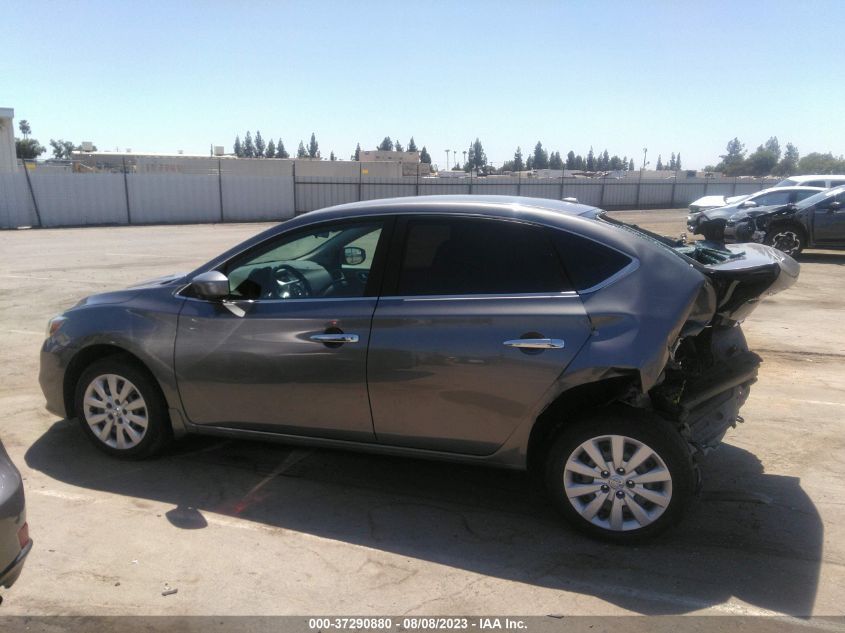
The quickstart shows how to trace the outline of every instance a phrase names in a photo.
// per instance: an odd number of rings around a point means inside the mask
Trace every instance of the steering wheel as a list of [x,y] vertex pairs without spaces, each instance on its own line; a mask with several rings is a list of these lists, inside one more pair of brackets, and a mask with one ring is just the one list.
[[277,298],[302,298],[311,296],[311,287],[306,277],[294,267],[287,264],[281,264],[273,269],[273,276],[277,285],[275,292]]

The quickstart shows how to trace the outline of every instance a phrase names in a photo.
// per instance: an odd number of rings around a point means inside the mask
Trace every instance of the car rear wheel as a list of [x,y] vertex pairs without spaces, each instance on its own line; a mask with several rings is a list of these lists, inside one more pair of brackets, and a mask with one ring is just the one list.
[[802,252],[806,245],[806,240],[803,233],[799,228],[788,225],[771,229],[766,238],[765,243],[793,257],[798,255]]
[[158,386],[148,372],[127,358],[117,356],[105,358],[95,362],[84,371],[77,384],[75,395],[76,413],[83,430],[96,447],[111,455],[132,458],[148,457],[160,451],[172,435],[166,405]]
[[586,419],[565,428],[558,436],[548,454],[546,472],[548,491],[565,518],[575,527],[592,536],[616,542],[629,542],[656,535],[680,520],[695,491],[697,476],[690,452],[677,430],[667,421],[657,416],[631,410],[631,417],[620,411]]

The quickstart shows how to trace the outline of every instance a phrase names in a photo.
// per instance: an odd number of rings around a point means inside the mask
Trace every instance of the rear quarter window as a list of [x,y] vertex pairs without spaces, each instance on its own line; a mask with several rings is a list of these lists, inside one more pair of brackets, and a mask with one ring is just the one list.
[[552,230],[552,240],[560,258],[564,269],[572,283],[575,290],[586,290],[602,283],[627,266],[632,261],[629,257],[611,248],[589,239],[559,230]]

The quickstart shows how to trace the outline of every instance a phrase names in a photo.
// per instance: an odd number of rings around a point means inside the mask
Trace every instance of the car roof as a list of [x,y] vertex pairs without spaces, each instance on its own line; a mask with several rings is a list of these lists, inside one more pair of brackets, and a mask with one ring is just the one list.
[[325,208],[307,213],[311,222],[323,218],[328,220],[342,217],[347,215],[354,216],[373,214],[382,214],[386,212],[401,214],[412,213],[431,213],[436,214],[456,212],[463,213],[477,211],[489,215],[507,217],[518,215],[531,215],[535,213],[552,212],[565,215],[593,217],[599,210],[592,206],[555,199],[497,195],[426,195],[422,196],[387,198],[348,203]]
[[821,179],[821,180],[840,179],[845,179],[845,175],[839,174],[818,174],[816,175],[809,175],[793,176],[786,178],[790,180],[797,182],[802,182]]
[[790,186],[776,187],[771,187],[749,195],[754,196],[770,192],[795,191],[814,191],[816,192],[823,191],[827,188],[817,186],[795,185],[788,185]]

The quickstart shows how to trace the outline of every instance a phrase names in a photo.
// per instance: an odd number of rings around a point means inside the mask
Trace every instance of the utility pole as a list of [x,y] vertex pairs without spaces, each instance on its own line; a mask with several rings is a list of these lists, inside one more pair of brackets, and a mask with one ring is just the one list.
[[643,159],[643,163],[641,171],[643,171],[645,168],[647,164],[646,159],[648,149],[644,147],[643,149],[644,155]]
[[449,155],[451,150],[447,149],[444,151],[446,152],[447,164],[447,172],[449,169]]
[[465,149],[463,152],[464,162],[464,164],[466,164],[467,152]]

